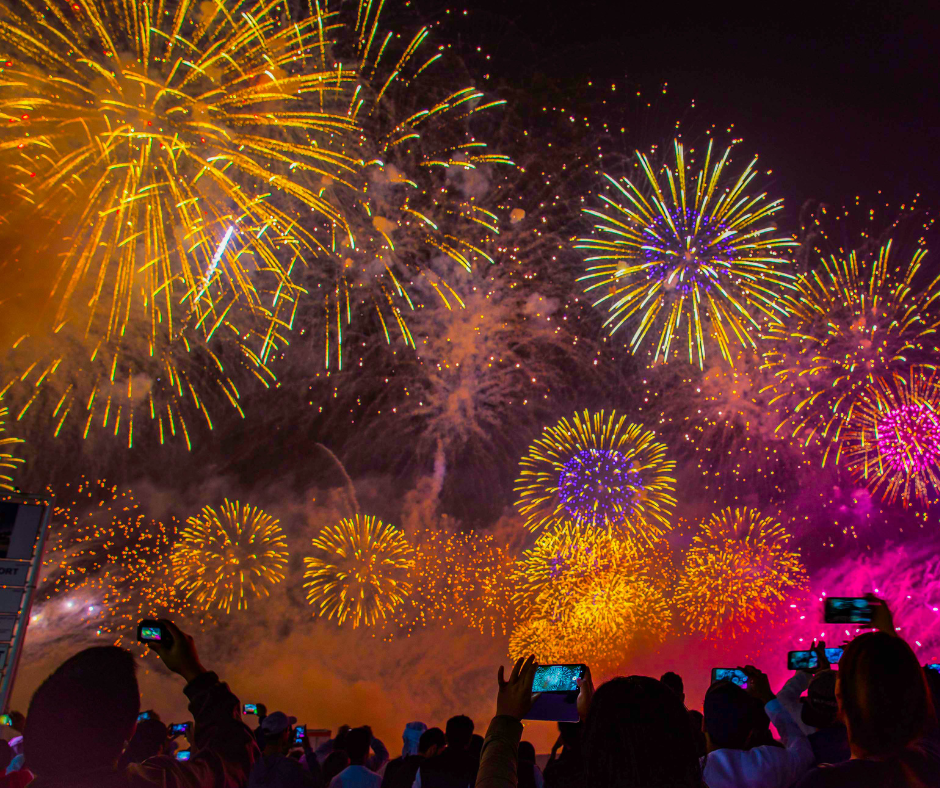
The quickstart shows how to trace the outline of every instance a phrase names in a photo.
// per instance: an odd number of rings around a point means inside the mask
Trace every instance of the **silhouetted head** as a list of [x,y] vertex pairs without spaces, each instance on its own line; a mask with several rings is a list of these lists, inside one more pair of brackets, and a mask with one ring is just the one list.
[[372,740],[372,734],[371,729],[367,726],[362,726],[349,731],[345,739],[345,750],[349,757],[350,763],[354,765],[363,765],[368,756]]
[[582,735],[581,747],[584,783],[594,788],[655,788],[659,786],[700,788],[701,784],[701,771],[692,729],[686,709],[675,693],[659,681],[649,677],[631,676],[611,680],[600,686],[595,692]]
[[841,714],[848,729],[849,742],[854,756],[883,758],[897,755],[921,735],[934,712],[923,670],[909,645],[902,639],[883,632],[871,632],[858,636],[846,647],[839,665],[836,693]]
[[518,761],[521,762],[536,763],[536,755],[534,745],[528,741],[520,741],[518,749]]
[[670,671],[662,675],[660,681],[675,693],[684,704],[685,700],[684,686],[682,678],[674,672]]
[[130,652],[113,646],[87,648],[64,662],[34,693],[29,707],[24,734],[24,753],[31,771],[42,777],[69,777],[114,766],[134,731],[140,708],[140,700],[135,661]]
[[722,680],[711,685],[707,692],[703,703],[705,731],[708,737],[711,749],[746,749],[755,723],[753,712],[753,700],[744,689],[728,680]]
[[418,753],[427,757],[431,757],[445,748],[446,744],[445,733],[440,728],[432,727],[423,732],[419,740],[418,747]]
[[470,718],[464,715],[458,715],[449,719],[446,724],[445,735],[448,747],[456,749],[467,749],[474,731],[474,723]]

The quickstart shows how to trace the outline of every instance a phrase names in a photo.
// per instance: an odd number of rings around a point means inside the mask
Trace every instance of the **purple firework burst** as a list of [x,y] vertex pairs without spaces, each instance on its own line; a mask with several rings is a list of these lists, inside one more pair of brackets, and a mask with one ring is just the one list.
[[600,450],[591,448],[579,451],[565,463],[559,476],[558,494],[566,510],[575,521],[597,527],[621,519],[632,511],[639,500],[644,486],[641,474],[633,469],[631,460],[620,452],[613,450]]
[[645,231],[650,243],[643,246],[643,256],[648,266],[647,275],[650,280],[667,281],[682,293],[688,293],[697,287],[707,291],[718,281],[722,272],[734,258],[734,246],[728,241],[732,236],[723,223],[710,216],[700,214],[690,208],[685,210],[669,209],[670,223],[663,216],[659,215]]
[[923,403],[902,405],[887,412],[877,425],[878,445],[882,461],[892,470],[907,473],[922,473],[931,467],[935,467],[940,459],[940,419],[935,411]]

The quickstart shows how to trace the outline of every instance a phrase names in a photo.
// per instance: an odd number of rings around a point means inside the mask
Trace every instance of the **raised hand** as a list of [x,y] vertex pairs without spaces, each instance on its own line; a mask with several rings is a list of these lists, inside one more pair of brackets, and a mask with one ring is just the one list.
[[533,654],[528,657],[518,659],[515,664],[508,680],[504,679],[504,669],[501,665],[498,672],[498,691],[496,709],[497,716],[505,715],[520,720],[528,713],[536,696],[532,695],[532,684],[537,665]]

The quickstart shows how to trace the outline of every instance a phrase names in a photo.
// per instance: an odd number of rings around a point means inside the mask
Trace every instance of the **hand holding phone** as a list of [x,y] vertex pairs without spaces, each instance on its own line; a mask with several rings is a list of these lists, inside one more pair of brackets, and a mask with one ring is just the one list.
[[173,641],[172,636],[164,624],[157,620],[144,620],[139,623],[137,630],[137,637],[138,641],[149,645],[154,644],[159,644],[168,648],[172,647]]
[[824,603],[824,619],[826,623],[854,624],[871,625],[874,616],[873,605],[867,597],[827,597]]
[[498,690],[496,708],[497,716],[504,715],[519,720],[523,719],[529,711],[533,703],[532,690],[532,684],[536,668],[535,656],[518,659],[515,664],[508,680],[504,677],[504,669],[501,665],[498,671]]
[[531,688],[533,695],[533,703],[523,719],[573,722],[579,720],[579,703],[588,704],[586,688],[590,681],[590,672],[587,666],[581,663],[575,664],[561,664],[537,666],[533,674]]
[[189,683],[207,670],[200,663],[192,636],[183,633],[171,620],[162,619],[158,621],[150,620],[143,620],[138,627],[138,639],[147,644],[149,648],[156,652],[167,668],[181,676]]

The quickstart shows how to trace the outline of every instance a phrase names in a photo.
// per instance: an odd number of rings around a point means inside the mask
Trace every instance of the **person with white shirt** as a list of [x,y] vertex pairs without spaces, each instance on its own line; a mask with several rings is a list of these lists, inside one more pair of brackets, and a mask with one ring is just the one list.
[[[813,767],[815,762],[812,748],[804,732],[771,691],[767,676],[752,665],[741,669],[749,676],[747,691],[729,681],[715,682],[705,695],[704,705],[705,732],[708,752],[702,760],[704,782],[711,788],[788,788]],[[759,712],[764,712],[780,734],[783,747],[770,744],[752,745],[766,734],[766,721]]]
[[367,725],[349,731],[345,738],[344,747],[350,761],[350,765],[331,780],[329,788],[380,788],[382,781],[381,776],[371,770],[365,765],[368,758],[371,744],[373,739],[371,730]]

